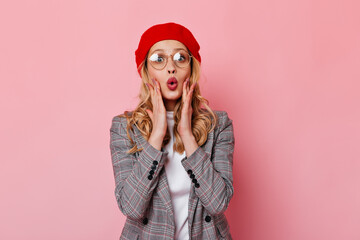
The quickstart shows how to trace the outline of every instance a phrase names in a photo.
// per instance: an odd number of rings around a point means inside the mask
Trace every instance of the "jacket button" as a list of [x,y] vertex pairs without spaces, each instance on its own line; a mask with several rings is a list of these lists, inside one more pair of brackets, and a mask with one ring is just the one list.
[[187,172],[188,174],[192,174],[192,170],[190,168]]
[[199,188],[200,186],[199,182],[198,184],[197,182],[195,185],[196,188]]
[[206,222],[210,222],[211,221],[211,217],[210,216],[206,216],[205,219]]
[[195,175],[194,174],[190,174],[190,178],[193,179],[195,178]]
[[150,174],[148,177],[149,180],[152,180],[153,178],[152,174],[151,176]]
[[154,174],[154,170],[150,170],[149,174],[152,175]]
[[192,182],[196,184],[197,183],[197,179],[193,178],[195,179],[192,179]]
[[151,167],[152,170],[155,170],[156,168],[155,164],[154,166],[153,164]]
[[148,218],[145,217],[142,222],[143,222],[143,223],[145,226],[148,222]]
[[158,165],[158,161],[154,160],[153,163],[153,165]]

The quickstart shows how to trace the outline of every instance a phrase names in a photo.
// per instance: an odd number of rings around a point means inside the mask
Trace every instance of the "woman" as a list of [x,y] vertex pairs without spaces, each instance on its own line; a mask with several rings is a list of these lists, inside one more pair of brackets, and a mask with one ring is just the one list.
[[110,144],[115,181],[115,195],[119,208],[127,218],[120,239],[231,239],[228,223],[224,214],[228,206],[233,193],[232,163],[235,139],[234,138],[232,121],[225,111],[214,111],[209,108],[207,100],[201,96],[199,85],[201,59],[199,53],[200,46],[190,31],[185,27],[175,23],[166,23],[153,26],[144,32],[135,53],[137,66],[142,82],[139,98],[140,102],[134,111],[115,116],[112,120]]

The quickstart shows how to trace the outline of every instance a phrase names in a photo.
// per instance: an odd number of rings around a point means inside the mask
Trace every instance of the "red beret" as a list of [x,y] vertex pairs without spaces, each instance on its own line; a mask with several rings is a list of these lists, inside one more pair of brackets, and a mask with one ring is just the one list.
[[[137,68],[139,68],[139,66],[146,56],[147,53],[154,44],[160,41],[165,40],[175,40],[179,41],[185,45],[189,50],[194,57],[201,63],[201,58],[199,52],[200,47],[198,43],[193,35],[188,29],[181,25],[171,22],[167,23],[155,25],[146,30],[142,35],[137,49],[135,52]],[[141,75],[139,70],[139,74]]]

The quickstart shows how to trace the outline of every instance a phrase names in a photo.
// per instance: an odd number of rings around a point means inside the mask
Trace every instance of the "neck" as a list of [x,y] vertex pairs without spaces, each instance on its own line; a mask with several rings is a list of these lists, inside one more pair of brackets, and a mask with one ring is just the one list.
[[167,100],[166,102],[164,99],[164,104],[167,111],[174,111],[175,105],[176,105],[176,101]]

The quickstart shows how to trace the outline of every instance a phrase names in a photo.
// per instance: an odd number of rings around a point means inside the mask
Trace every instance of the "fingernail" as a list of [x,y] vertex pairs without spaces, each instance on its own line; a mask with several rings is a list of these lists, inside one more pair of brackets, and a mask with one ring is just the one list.
[[147,82],[146,84],[147,88],[149,88],[149,84]]
[[152,80],[155,85],[156,83],[154,77]]

